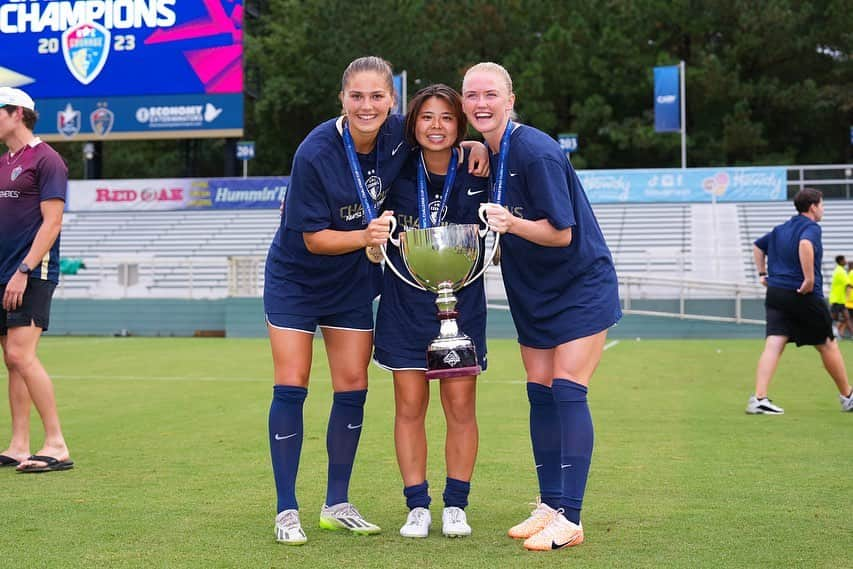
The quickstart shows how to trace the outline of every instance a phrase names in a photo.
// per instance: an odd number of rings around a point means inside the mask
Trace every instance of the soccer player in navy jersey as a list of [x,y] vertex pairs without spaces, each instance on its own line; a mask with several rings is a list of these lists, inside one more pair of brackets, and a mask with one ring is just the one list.
[[610,252],[576,173],[554,139],[533,127],[512,122],[515,97],[509,73],[499,64],[488,62],[475,65],[466,72],[462,87],[463,106],[470,124],[483,135],[492,153],[492,172],[495,184],[487,214],[490,227],[501,234],[501,264],[503,279],[527,377],[531,439],[540,488],[540,502],[529,518],[508,531],[511,537],[525,539],[524,546],[531,550],[551,550],[580,544],[584,538],[580,516],[593,446],[593,426],[587,402],[588,383],[603,353],[607,330],[621,318],[616,275]]
[[[376,326],[374,362],[393,373],[395,396],[395,446],[409,514],[399,533],[404,537],[427,538],[431,524],[430,503],[426,475],[427,445],[425,422],[430,393],[429,384],[426,378],[428,345],[439,333],[435,293],[419,290],[400,280],[386,267]],[[465,159],[454,150],[465,136],[467,125],[459,94],[449,86],[438,84],[424,88],[415,95],[409,105],[406,124],[406,138],[415,150],[392,186],[384,206],[395,213],[399,231],[421,228],[422,221],[429,227],[447,224],[478,224],[478,206],[488,198],[488,178],[471,175],[464,166]],[[440,379],[441,400],[447,424],[445,451],[447,474],[443,496],[442,533],[449,537],[468,536],[471,532],[465,512],[478,445],[475,399],[476,376],[465,376]],[[485,340],[486,308],[483,280],[479,279],[456,293],[459,328],[473,339],[481,369],[486,367],[486,347]],[[405,276],[406,270],[397,248],[388,249],[389,260]],[[425,191],[425,212],[420,212],[419,193]]]
[[362,534],[376,534],[381,528],[367,521],[349,501],[348,488],[363,421],[363,411],[367,393],[367,369],[371,355],[373,322],[372,303],[379,293],[382,275],[374,252],[389,236],[391,210],[377,215],[387,193],[411,152],[404,138],[404,118],[390,113],[395,101],[391,66],[381,58],[370,56],[354,60],[343,73],[340,97],[344,116],[321,123],[302,142],[295,153],[281,225],[270,247],[265,270],[264,306],[273,356],[275,383],[269,418],[269,439],[278,500],[275,535],[280,542],[293,545],[305,543],[294,489],[303,438],[302,410],[308,389],[314,331],[321,328],[330,368],[334,397],[327,430],[328,474],[326,501],[320,513],[320,528],[343,529]]
[[783,414],[784,410],[768,398],[768,388],[787,343],[795,342],[797,346],[813,345],[820,354],[824,366],[838,388],[842,411],[853,412],[853,390],[849,382],[843,358],[832,330],[832,319],[824,298],[821,272],[822,252],[822,230],[818,223],[824,215],[824,205],[821,191],[805,187],[794,196],[794,204],[798,213],[754,242],[753,253],[760,280],[767,289],[765,301],[766,315],[766,343],[757,365],[755,391],[749,400],[746,410],[747,414]]
[[[0,467],[17,466],[18,471],[25,473],[69,470],[73,466],[60,424],[52,381],[37,356],[37,346],[42,333],[48,329],[51,299],[59,277],[59,239],[67,187],[67,167],[58,153],[32,133],[38,117],[33,100],[22,90],[0,86],[0,140],[8,150],[0,158],[0,296],[2,300],[0,311],[0,341],[9,378],[9,394],[12,422],[12,438],[10,444],[0,455]],[[30,439],[29,420],[31,403],[35,405],[45,429],[45,443],[35,455],[30,455]]]

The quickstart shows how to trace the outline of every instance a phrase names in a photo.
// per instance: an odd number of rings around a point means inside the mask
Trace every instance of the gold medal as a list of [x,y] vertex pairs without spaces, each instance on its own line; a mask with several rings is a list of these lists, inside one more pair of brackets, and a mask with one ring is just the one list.
[[383,257],[381,249],[379,246],[369,246],[365,248],[365,253],[369,261],[375,264],[379,264],[383,261]]

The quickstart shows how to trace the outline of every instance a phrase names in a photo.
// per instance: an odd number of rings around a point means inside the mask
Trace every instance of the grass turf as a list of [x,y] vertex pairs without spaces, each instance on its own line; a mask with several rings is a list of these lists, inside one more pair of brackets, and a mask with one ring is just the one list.
[[[289,548],[273,541],[274,496],[266,428],[272,371],[268,345],[262,339],[44,338],[39,357],[54,377],[62,422],[77,468],[63,473],[20,475],[9,468],[0,470],[0,553],[27,566],[94,567],[551,567],[556,561],[586,567],[849,567],[853,502],[849,499],[853,469],[853,414],[841,414],[835,390],[813,349],[787,350],[771,392],[787,413],[780,417],[744,415],[761,342],[749,340],[669,341],[622,341],[607,351],[592,383],[590,402],[596,427],[596,446],[584,510],[585,544],[575,549],[549,553],[530,553],[504,535],[507,528],[525,517],[537,492],[527,430],[527,405],[517,347],[512,341],[490,340],[489,369],[479,380],[478,406],[481,443],[468,512],[474,536],[451,541],[440,536],[441,492],[443,488],[443,419],[435,385],[428,423],[434,525],[429,540],[406,540],[397,535],[406,513],[392,440],[393,400],[389,374],[373,367],[364,430],[349,496],[367,518],[384,528],[380,536],[362,537],[315,528],[325,492],[325,425],[331,403],[329,371],[319,342],[305,414],[306,432],[297,490],[309,544]],[[33,414],[33,452],[41,443],[41,427]],[[4,445],[10,417],[5,404],[0,411]],[[841,346],[849,360],[853,345]]]

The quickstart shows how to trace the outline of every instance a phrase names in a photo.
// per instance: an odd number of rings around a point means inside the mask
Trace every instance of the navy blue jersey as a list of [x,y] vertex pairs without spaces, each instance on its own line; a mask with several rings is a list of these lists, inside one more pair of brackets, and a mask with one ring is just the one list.
[[820,225],[804,215],[795,215],[755,241],[755,245],[767,255],[768,261],[768,271],[767,282],[768,286],[796,290],[801,286],[804,279],[799,257],[799,242],[805,239],[812,243],[814,250],[814,294],[823,298],[821,266],[822,260],[822,231]]
[[[506,178],[505,205],[513,215],[528,220],[546,220],[557,229],[572,228],[572,241],[567,247],[544,247],[508,233],[501,236],[501,265],[506,292],[520,342],[531,347],[550,348],[570,340],[596,333],[609,327],[621,318],[616,277],[611,255],[587,197],[575,172],[556,141],[543,132],[526,125],[519,125],[511,135]],[[497,173],[498,155],[492,154],[491,171]]]
[[[299,146],[295,155],[281,225],[272,242],[266,262],[264,300],[266,313],[286,313],[300,315],[322,315],[338,313],[371,302],[379,293],[381,282],[381,268],[369,262],[363,249],[340,255],[316,255],[308,252],[303,239],[303,232],[315,232],[327,229],[348,231],[365,229],[367,222],[348,164],[341,134],[341,118],[327,121],[317,126]],[[404,118],[398,115],[390,115],[381,128],[373,151],[367,155],[359,155],[366,186],[378,209],[406,160],[410,149],[404,141]]]
[[[395,356],[394,361],[406,361],[405,368],[426,368],[426,350],[428,345],[439,333],[439,321],[437,317],[436,294],[419,290],[401,281],[391,270],[386,268],[377,318],[374,342],[379,362],[390,367],[398,367],[390,361],[384,361],[383,354]],[[468,174],[467,158],[458,166],[454,186],[440,217],[441,224],[479,224],[478,207],[488,200],[488,179]],[[485,369],[485,341],[486,307],[483,279],[482,278],[457,292],[457,322],[461,331],[471,337],[475,344],[480,365]],[[414,151],[399,178],[395,181],[383,206],[387,210],[393,210],[398,224],[397,233],[418,227],[417,168],[420,161],[419,153]],[[438,213],[445,177],[430,174],[428,181],[428,199],[431,212]],[[396,247],[388,246],[388,257],[402,275],[413,281],[404,264]]]
[[[7,152],[0,157],[0,284],[6,284],[30,251],[35,237],[43,222],[41,202],[52,199],[66,200],[67,187],[67,168],[61,156],[47,144],[36,139],[13,155]],[[58,283],[59,271],[60,240],[59,235],[43,259],[32,268],[31,278],[38,278]]]

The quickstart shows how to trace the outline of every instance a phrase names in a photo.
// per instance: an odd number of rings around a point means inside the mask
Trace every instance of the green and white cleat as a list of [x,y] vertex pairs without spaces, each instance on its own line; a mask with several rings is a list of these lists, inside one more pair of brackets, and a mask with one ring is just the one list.
[[280,543],[288,545],[301,545],[307,542],[307,537],[302,528],[298,511],[294,509],[290,509],[282,512],[277,515],[275,525],[276,540]]
[[321,511],[319,522],[319,527],[323,529],[332,530],[348,530],[356,534],[363,535],[368,535],[377,534],[381,531],[380,527],[367,521],[358,511],[352,503],[345,502],[331,506],[324,505]]

